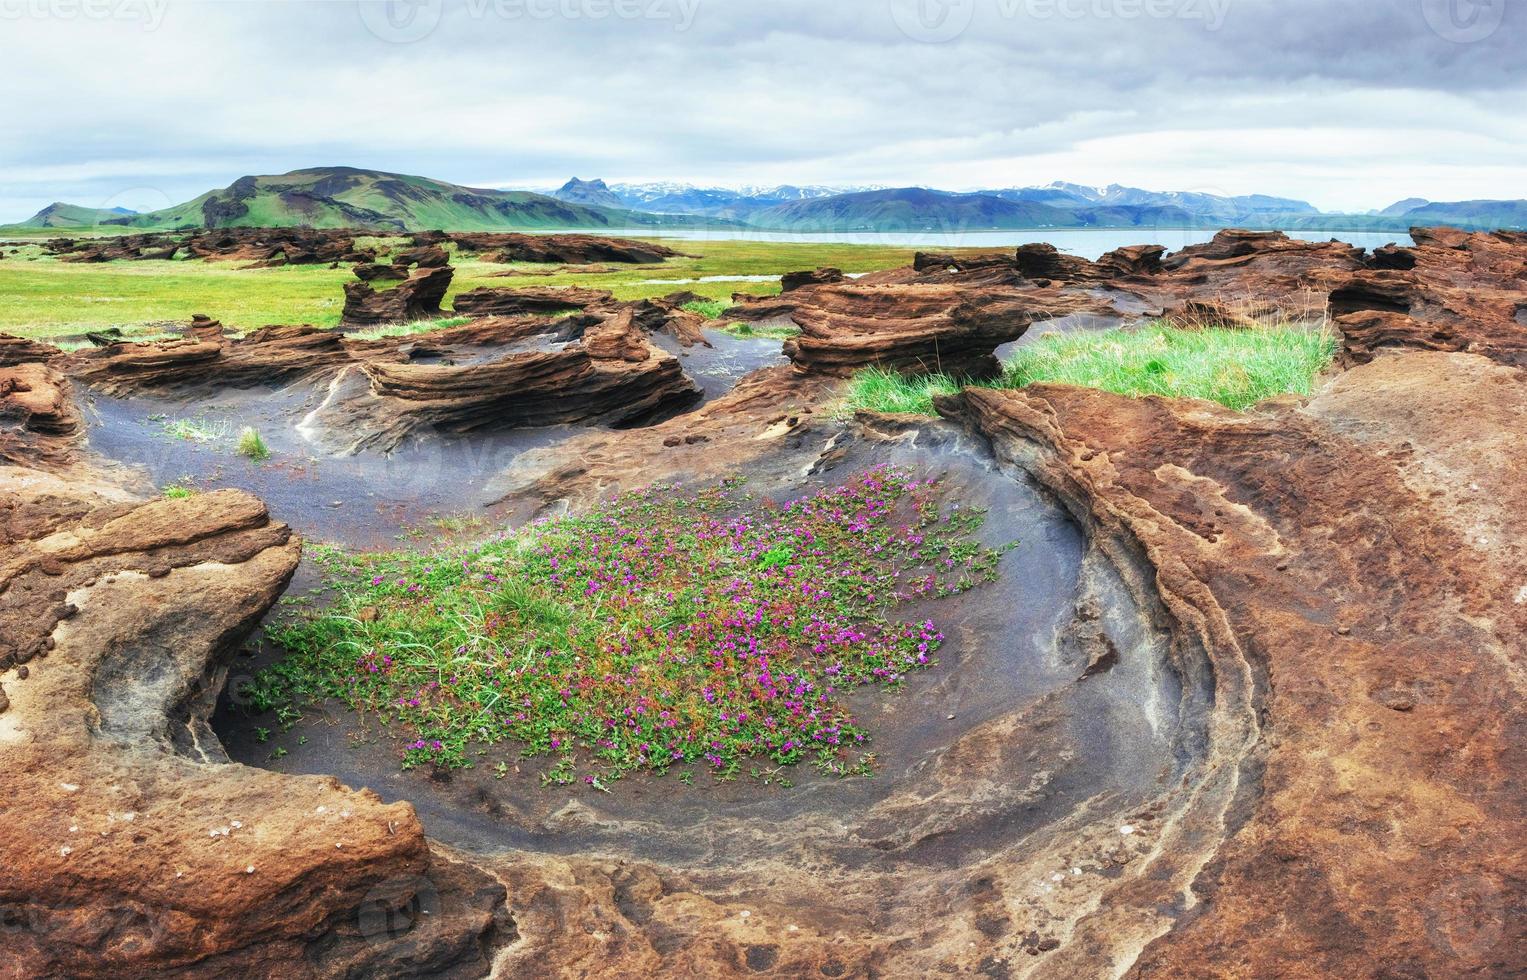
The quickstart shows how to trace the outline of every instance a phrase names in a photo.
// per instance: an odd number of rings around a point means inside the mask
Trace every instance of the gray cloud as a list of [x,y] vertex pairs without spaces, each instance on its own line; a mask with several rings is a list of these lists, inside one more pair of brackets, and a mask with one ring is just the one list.
[[1300,196],[1329,209],[1379,207],[1398,197],[1522,196],[1527,80],[1513,67],[1527,38],[1527,3],[1522,0],[932,0],[422,0],[0,0],[0,55],[11,88],[0,155],[0,218],[20,217],[55,199],[144,207],[185,199],[244,174],[340,163],[427,174],[466,183],[546,184],[572,175],[719,182],[919,183],[950,187],[1002,186],[1060,179]]

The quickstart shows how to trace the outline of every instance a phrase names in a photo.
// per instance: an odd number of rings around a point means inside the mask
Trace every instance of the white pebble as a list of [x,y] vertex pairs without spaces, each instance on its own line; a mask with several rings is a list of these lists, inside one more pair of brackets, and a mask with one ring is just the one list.
[[1134,833],[1135,829],[1132,825],[1124,825],[1119,828],[1119,832],[1123,835],[1130,835]]
[[77,784],[67,783],[59,783],[60,787],[66,792],[71,793],[77,792],[80,788]]
[[1078,867],[1073,867],[1071,870],[1071,874],[1074,876],[1079,876],[1084,872]]
[[79,832],[79,827],[76,825],[71,825],[69,829],[69,833],[75,833]]
[[231,822],[230,826],[234,829],[241,829],[243,825],[240,821],[235,820]]
[[752,913],[748,910],[744,910],[739,913],[741,918],[745,919],[750,918]]
[[252,864],[246,867],[245,872],[246,875],[250,875],[255,872],[255,868]]
[[60,855],[63,857],[68,857],[72,852],[72,848],[68,846],[62,846],[60,849]]
[[1051,880],[1055,882],[1059,882],[1064,880],[1064,875],[1060,873],[1056,873],[1051,876]]

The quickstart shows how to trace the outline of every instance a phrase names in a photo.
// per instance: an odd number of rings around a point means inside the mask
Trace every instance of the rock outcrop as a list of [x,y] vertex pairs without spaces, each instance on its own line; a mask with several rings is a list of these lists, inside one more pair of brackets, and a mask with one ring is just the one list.
[[514,937],[502,886],[429,844],[411,808],[316,777],[291,777],[229,764],[205,723],[233,649],[278,597],[297,564],[298,541],[254,499],[237,491],[211,492],[183,500],[133,501],[114,491],[15,467],[0,467],[0,782],[6,805],[0,839],[0,977],[322,977],[343,975],[479,977],[487,974],[493,947]]
[[0,367],[7,367],[31,361],[44,361],[60,353],[59,349],[47,344],[24,338],[4,334],[0,334]]
[[[369,359],[359,366],[368,384],[363,389],[336,384],[327,402],[305,423],[335,434],[335,448],[349,453],[363,448],[389,451],[413,434],[433,431],[453,434],[561,424],[637,425],[682,408],[700,398],[700,389],[684,372],[677,358],[653,346],[636,322],[636,310],[630,308],[565,320],[538,346],[461,364],[412,362],[387,358]],[[480,320],[501,336],[535,337],[539,318]],[[481,337],[484,327],[472,323],[444,336]]]
[[463,252],[488,253],[486,261],[502,263],[541,263],[574,265],[600,263],[631,264],[655,264],[680,254],[665,246],[649,242],[592,235],[535,235],[483,232],[479,233],[427,233],[413,238],[418,243],[452,242]]
[[122,343],[98,350],[76,352],[58,359],[59,368],[80,383],[112,396],[127,396],[139,391],[186,396],[231,388],[251,388],[289,383],[343,365],[352,359],[341,333],[307,326],[271,326],[237,339],[222,336],[220,327],[184,339],[149,343]]
[[604,290],[583,289],[574,287],[516,288],[481,287],[456,295],[453,305],[455,313],[476,316],[509,316],[562,313],[581,310],[589,306],[612,302],[612,294]]
[[355,238],[369,232],[339,229],[285,228],[252,228],[238,227],[191,232],[154,232],[85,239],[57,238],[43,243],[44,250],[64,261],[93,263],[123,260],[169,260],[181,255],[211,261],[242,261],[258,267],[373,261],[376,254],[373,249],[357,249]]
[[972,377],[990,376],[998,370],[994,349],[1023,335],[1034,323],[1082,312],[1109,313],[1114,309],[1107,302],[1079,292],[1021,284],[1015,278],[1009,282],[972,284],[855,282],[803,288],[792,318],[802,332],[785,343],[785,351],[799,370],[844,375],[871,364],[897,370],[933,372]]
[[454,270],[448,266],[416,267],[407,277],[393,286],[378,290],[365,280],[344,284],[345,301],[341,322],[351,326],[372,326],[382,324],[411,322],[441,315],[441,306],[453,278]]
[[[1516,842],[1527,813],[1521,752],[1527,612],[1520,598],[1527,557],[1511,531],[1527,501],[1518,473],[1524,461],[1520,440],[1501,441],[1527,425],[1527,375],[1477,355],[1420,353],[1382,358],[1339,377],[1305,407],[1288,398],[1242,415],[1206,403],[1137,399],[1050,384],[1004,392],[972,390],[939,406],[991,439],[1001,455],[1039,480],[1070,506],[1113,560],[1138,566],[1161,598],[1182,648],[1202,650],[1214,678],[1218,720],[1211,726],[1210,763],[1235,784],[1218,843],[1177,910],[1135,961],[1132,976],[1360,976],[1382,967],[1397,976],[1507,976],[1520,966],[1527,942],[1521,908],[1527,861]],[[1080,923],[1046,965],[1049,975],[1089,975],[1087,944],[1119,920],[1105,907]]]
[[60,470],[75,460],[77,438],[81,433],[81,422],[66,379],[46,363],[36,361],[0,367],[0,462],[22,465],[33,465],[50,470]]
[[728,312],[740,319],[765,319],[788,314],[801,329],[801,336],[787,344],[787,352],[800,371],[846,374],[870,364],[901,371],[935,371],[979,377],[995,372],[994,348],[1022,336],[1035,323],[1078,314],[1116,318],[1152,314],[1200,325],[1245,325],[1267,318],[1317,319],[1324,315],[1324,296],[1367,266],[1363,250],[1339,242],[1313,243],[1291,239],[1282,233],[1224,230],[1211,241],[1167,256],[1159,245],[1119,248],[1094,262],[1061,252],[1049,244],[1023,245],[1011,253],[948,254],[918,253],[911,267],[872,274],[852,282],[819,284],[803,282],[788,293]]
[[1412,229],[1414,247],[1384,249],[1374,255],[1374,268],[1354,274],[1330,293],[1330,307],[1344,340],[1344,357],[1351,363],[1366,363],[1382,350],[1393,348],[1473,352],[1516,366],[1527,366],[1527,235],[1519,233],[1469,233],[1448,229]]
[[788,293],[805,286],[818,285],[841,282],[846,278],[841,270],[833,267],[825,267],[814,270],[788,273],[781,277],[781,293]]

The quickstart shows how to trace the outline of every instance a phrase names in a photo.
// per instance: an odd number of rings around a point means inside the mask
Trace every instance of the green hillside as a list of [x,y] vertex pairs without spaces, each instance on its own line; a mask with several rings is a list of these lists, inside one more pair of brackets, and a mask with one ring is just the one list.
[[631,229],[665,227],[729,227],[728,223],[688,216],[661,215],[569,203],[534,193],[471,188],[433,179],[344,167],[322,167],[271,176],[248,176],[175,207],[138,215],[112,217],[103,224],[136,229],[161,229],[203,227],[359,227],[393,231],[445,230],[480,231],[520,229]]
[[131,216],[133,212],[120,208],[94,208],[58,202],[54,202],[18,226],[30,228],[84,228]]

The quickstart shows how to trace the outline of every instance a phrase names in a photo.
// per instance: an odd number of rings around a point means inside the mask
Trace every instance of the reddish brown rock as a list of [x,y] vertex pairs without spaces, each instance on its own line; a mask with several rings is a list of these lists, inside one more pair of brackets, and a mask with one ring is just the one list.
[[423,245],[412,249],[399,252],[392,257],[392,265],[399,267],[416,266],[420,268],[440,268],[449,265],[450,259],[449,253],[438,245]]
[[412,432],[431,430],[454,433],[571,423],[637,424],[695,401],[701,393],[673,356],[654,348],[633,321],[634,311],[628,309],[596,319],[589,325],[569,320],[577,334],[575,341],[554,349],[512,353],[493,360],[465,365],[419,364],[376,361],[362,365],[371,391],[350,405],[333,405],[324,415],[324,425],[337,433],[355,431],[351,445],[390,449]]
[[1013,285],[884,284],[864,281],[809,288],[799,301],[792,318],[801,329],[800,335],[786,342],[785,351],[799,370],[843,375],[872,364],[896,370],[935,372],[966,376],[988,376],[996,372],[995,347],[1021,337],[1034,323],[1075,313],[1112,311],[1108,303],[1079,292]]
[[50,470],[59,470],[75,460],[77,438],[81,433],[81,420],[71,397],[68,380],[44,362],[30,362],[0,368],[0,461],[17,465],[31,465]]
[[669,248],[655,243],[593,235],[531,235],[512,233],[445,233],[433,232],[415,236],[415,243],[454,242],[460,250],[471,252],[489,252],[488,261],[506,263],[522,262],[577,265],[598,263],[653,264],[680,254]]
[[61,353],[59,349],[50,345],[24,338],[4,334],[0,334],[0,367],[7,367],[31,361],[44,361]]
[[379,291],[366,282],[360,281],[344,284],[345,302],[342,319],[346,325],[359,326],[410,322],[440,315],[442,302],[450,286],[454,273],[450,266],[416,268],[406,279],[388,288]]
[[341,333],[307,326],[271,326],[234,340],[208,331],[196,338],[152,343],[124,343],[96,351],[77,352],[59,359],[59,368],[80,383],[110,395],[125,396],[137,391],[177,392],[183,394],[227,388],[247,388],[288,383],[317,372],[332,369],[351,360]]
[[1375,268],[1351,276],[1330,293],[1330,309],[1344,340],[1344,356],[1350,363],[1365,363],[1387,348],[1477,352],[1504,363],[1527,366],[1527,235],[1512,233],[1468,233],[1450,229],[1416,229],[1411,232],[1417,244],[1409,248],[1392,247],[1375,254]]
[[260,267],[329,263],[341,261],[369,261],[375,258],[374,250],[357,250],[354,239],[359,232],[340,229],[284,228],[246,228],[241,227],[191,232],[153,232],[85,239],[55,239],[44,242],[43,249],[67,262],[105,262],[123,260],[173,259],[182,251],[193,257],[207,260],[244,261]]
[[841,282],[846,278],[840,269],[829,267],[825,267],[814,270],[788,273],[781,277],[781,287],[782,293],[788,293],[807,286]]
[[[236,491],[218,491],[179,501],[132,502],[114,492],[17,468],[0,470],[0,632],[5,644],[5,709],[0,715],[0,791],[8,802],[0,826],[0,977],[323,977],[340,975],[476,977],[486,975],[493,948],[514,936],[502,886],[430,846],[411,807],[348,790],[329,778],[287,776],[229,764],[205,723],[233,647],[275,601],[297,564],[298,542],[256,500]],[[28,661],[25,680],[9,664]]]
[[456,313],[470,315],[514,316],[535,313],[560,313],[580,310],[592,305],[607,303],[612,300],[612,294],[604,290],[583,289],[571,287],[513,288],[482,287],[456,295],[453,306]]
[[381,263],[362,263],[355,266],[352,271],[357,278],[364,282],[371,282],[379,280],[401,281],[408,278],[408,270],[406,266]]
[[[1520,736],[1527,721],[1520,680],[1527,643],[1527,606],[1513,599],[1527,580],[1527,556],[1511,532],[1526,504],[1519,433],[1527,423],[1527,380],[1520,371],[1471,355],[1408,354],[1381,358],[1336,380],[1305,408],[1290,398],[1245,415],[1205,403],[1139,399],[1047,384],[1011,392],[972,391],[942,406],[991,438],[1001,453],[1060,495],[1114,560],[1136,564],[1163,602],[1182,649],[1203,651],[1214,679],[1217,715],[1208,765],[1241,789],[1224,797],[1223,838],[1184,894],[1182,907],[1134,961],[1134,976],[1511,976],[1527,954],[1527,921],[1521,915],[1527,869],[1519,832],[1527,818]],[[1052,975],[1087,975],[1086,945],[1121,921],[1105,906],[1076,926],[1045,966]]]

